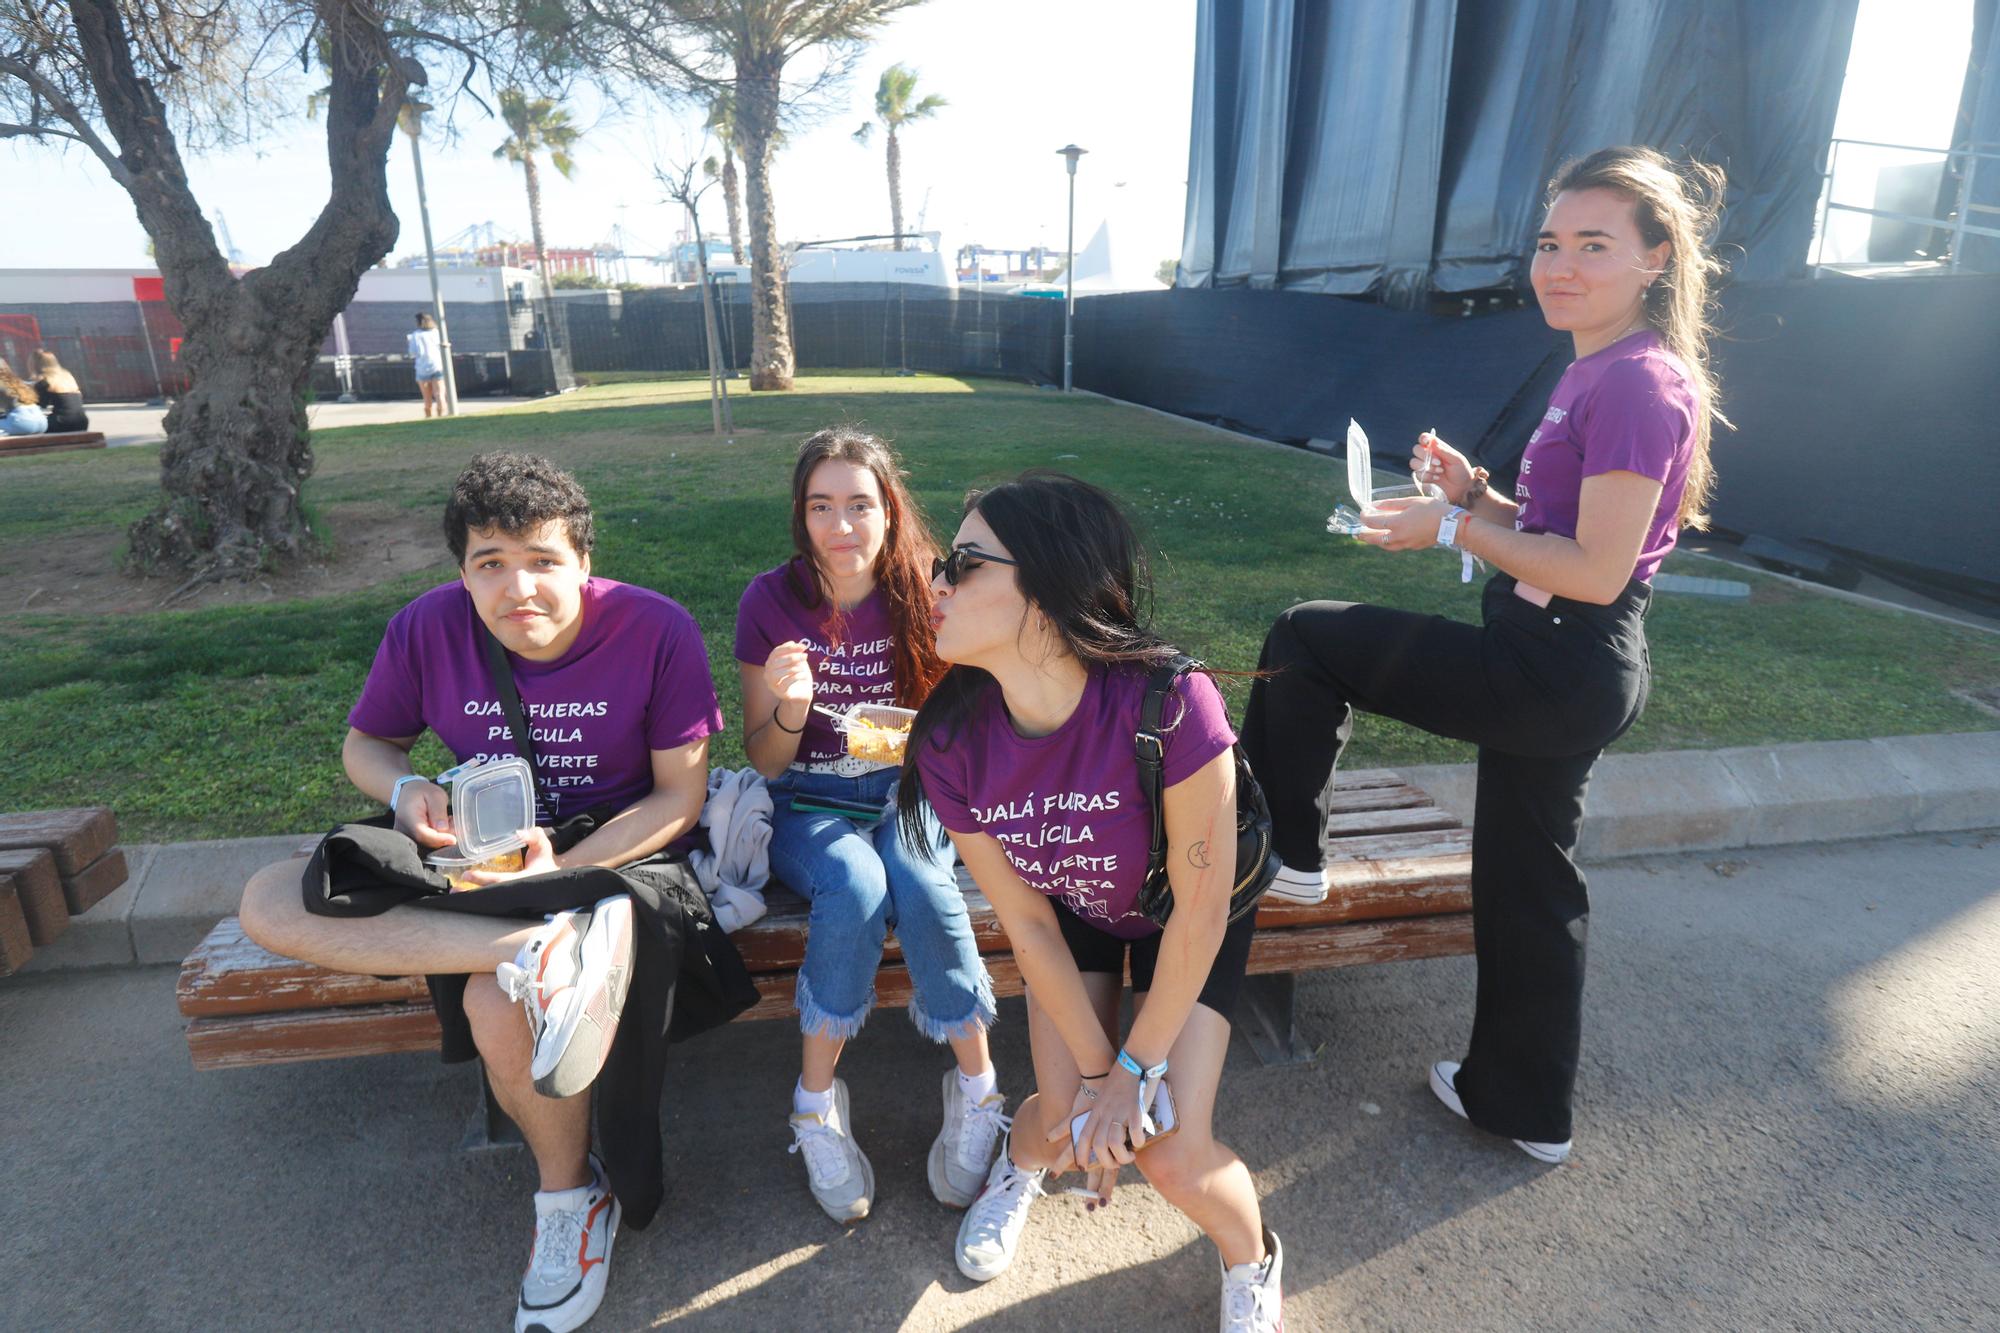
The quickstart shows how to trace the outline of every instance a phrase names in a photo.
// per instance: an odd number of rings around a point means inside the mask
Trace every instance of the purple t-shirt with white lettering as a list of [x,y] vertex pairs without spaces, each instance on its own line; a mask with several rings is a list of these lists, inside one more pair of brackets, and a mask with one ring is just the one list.
[[[738,661],[760,669],[778,644],[794,640],[806,643],[817,702],[841,710],[858,703],[894,704],[896,692],[893,631],[887,594],[879,585],[860,603],[839,616],[838,634],[834,633],[834,609],[829,602],[809,609],[794,589],[788,571],[810,588],[812,573],[797,559],[760,575],[749,584],[740,600],[736,623],[735,654]],[[825,713],[809,712],[794,765],[819,765],[838,761],[846,755],[845,743]]]
[[[1144,938],[1160,929],[1134,907],[1148,867],[1152,815],[1141,793],[1134,747],[1149,672],[1142,668],[1093,665],[1077,710],[1054,733],[1033,739],[1016,734],[997,685],[988,687],[955,737],[934,732],[918,762],[926,794],[945,829],[961,834],[988,833],[996,838],[1024,884],[1055,899],[1103,932],[1125,939]],[[1209,676],[1194,672],[1179,679],[1163,710],[1164,784],[1174,786],[1229,749],[1235,740],[1221,696]]]
[[1521,509],[1515,527],[1526,532],[1576,537],[1582,480],[1613,471],[1630,471],[1662,482],[1662,491],[1633,573],[1635,580],[1649,581],[1678,539],[1677,519],[1701,405],[1684,363],[1662,345],[1657,334],[1649,328],[1573,362],[1560,379],[1544,418],[1524,451],[1515,493]]
[[[592,576],[584,585],[581,632],[568,650],[554,661],[536,662],[508,654],[538,759],[538,821],[551,824],[595,806],[627,807],[653,791],[651,751],[674,749],[720,731],[722,720],[701,635],[692,615],[672,600],[646,589]],[[432,730],[461,763],[516,754],[483,654],[479,619],[466,587],[455,581],[424,593],[390,620],[349,725],[371,735],[397,739]]]

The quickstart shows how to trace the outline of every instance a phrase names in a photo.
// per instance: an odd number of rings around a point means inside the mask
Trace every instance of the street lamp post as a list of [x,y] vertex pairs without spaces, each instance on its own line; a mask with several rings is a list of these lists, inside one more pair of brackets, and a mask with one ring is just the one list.
[[441,295],[421,161],[420,140],[423,113],[431,109],[428,103],[411,101],[405,103],[399,114],[399,123],[410,139],[416,178],[420,216],[424,238],[432,299],[432,313],[440,334],[440,350],[444,375],[444,409],[447,416],[457,416],[457,396],[452,353]]
[[1074,219],[1075,179],[1078,159],[1088,151],[1072,143],[1057,151],[1066,159],[1069,180],[1068,225],[1066,252],[1063,381],[1063,392],[1071,392],[1073,387],[1074,241]]

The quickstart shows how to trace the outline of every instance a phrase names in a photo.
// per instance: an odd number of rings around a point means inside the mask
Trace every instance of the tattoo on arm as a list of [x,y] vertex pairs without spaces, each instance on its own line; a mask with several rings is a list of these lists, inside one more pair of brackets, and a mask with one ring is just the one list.
[[1189,847],[1187,855],[1191,865],[1198,869],[1205,869],[1210,868],[1211,862],[1207,849],[1208,845],[1206,841],[1197,841]]

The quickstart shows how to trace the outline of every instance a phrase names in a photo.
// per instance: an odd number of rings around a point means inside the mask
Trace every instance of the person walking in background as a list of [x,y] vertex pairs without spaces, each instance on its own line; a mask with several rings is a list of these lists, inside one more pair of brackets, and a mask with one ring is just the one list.
[[425,310],[415,315],[416,329],[406,336],[406,349],[422,399],[425,418],[444,414],[444,404],[441,397],[444,370],[441,334],[432,315]]
[[1287,896],[1324,898],[1321,838],[1334,771],[1359,708],[1479,746],[1471,873],[1478,991],[1465,1059],[1431,1066],[1430,1088],[1450,1110],[1550,1165],[1572,1151],[1572,1097],[1579,1055],[1588,903],[1584,878],[1574,860],[1587,783],[1598,754],[1637,720],[1649,691],[1650,663],[1644,627],[1652,577],[1683,527],[1702,528],[1712,481],[1708,447],[1718,399],[1706,346],[1710,278],[1721,266],[1705,251],[1719,217],[1724,173],[1710,165],[1674,163],[1648,147],[1605,148],[1565,167],[1551,183],[1530,277],[1548,325],[1573,335],[1576,351],[1525,451],[1513,499],[1488,491],[1485,472],[1431,433],[1420,436],[1410,466],[1444,497],[1386,500],[1365,515],[1360,540],[1395,552],[1442,546],[1492,563],[1480,627],[1380,606],[1321,601],[1290,607],[1270,630],[1246,712],[1243,745],[1268,794]]
[[779,877],[810,902],[811,913],[796,999],[803,1039],[802,1068],[791,1099],[792,1151],[803,1156],[813,1197],[834,1221],[852,1222],[868,1215],[874,1198],[874,1170],[855,1139],[846,1085],[834,1075],[842,1049],[867,1020],[887,932],[894,929],[911,978],[910,1018],[927,1039],[950,1043],[957,1067],[942,1079],[943,1121],[926,1163],[932,1193],[945,1205],[962,1209],[978,1197],[1007,1125],[986,1036],[996,1007],[942,832],[930,815],[910,830],[885,815],[903,777],[900,755],[857,758],[823,711],[868,704],[919,706],[944,668],[935,651],[929,569],[937,548],[904,485],[900,462],[885,441],[851,428],[819,430],[801,445],[792,474],[792,558],[753,579],[740,600],[734,646],[742,681],[746,755],[769,782],[773,805],[772,865]]
[[80,432],[88,430],[89,420],[84,408],[82,392],[74,376],[63,367],[53,352],[43,349],[36,352],[36,370],[38,377],[33,387],[47,417],[47,429],[51,432]]
[[20,379],[4,359],[0,359],[0,434],[12,436],[40,435],[48,429],[47,419],[34,388]]

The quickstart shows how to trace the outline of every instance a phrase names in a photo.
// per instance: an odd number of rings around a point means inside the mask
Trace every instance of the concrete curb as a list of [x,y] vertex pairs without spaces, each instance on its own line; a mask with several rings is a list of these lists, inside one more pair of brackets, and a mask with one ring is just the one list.
[[[1606,756],[1592,775],[1578,857],[1593,862],[1632,855],[1769,846],[2000,826],[2000,731]],[[1469,825],[1472,821],[1476,770],[1471,764],[1409,767],[1404,775]]]
[[[1715,850],[2000,827],[2000,731],[1607,756],[1594,773],[1579,850],[1581,860],[1596,861],[1645,854]],[[133,866],[127,883],[83,916],[54,944],[35,953],[23,971],[179,962],[220,918],[235,913],[243,884],[263,865],[291,857],[309,834],[125,848]],[[1467,824],[1472,823],[1475,775],[1470,764],[1406,767],[1403,774]]]

